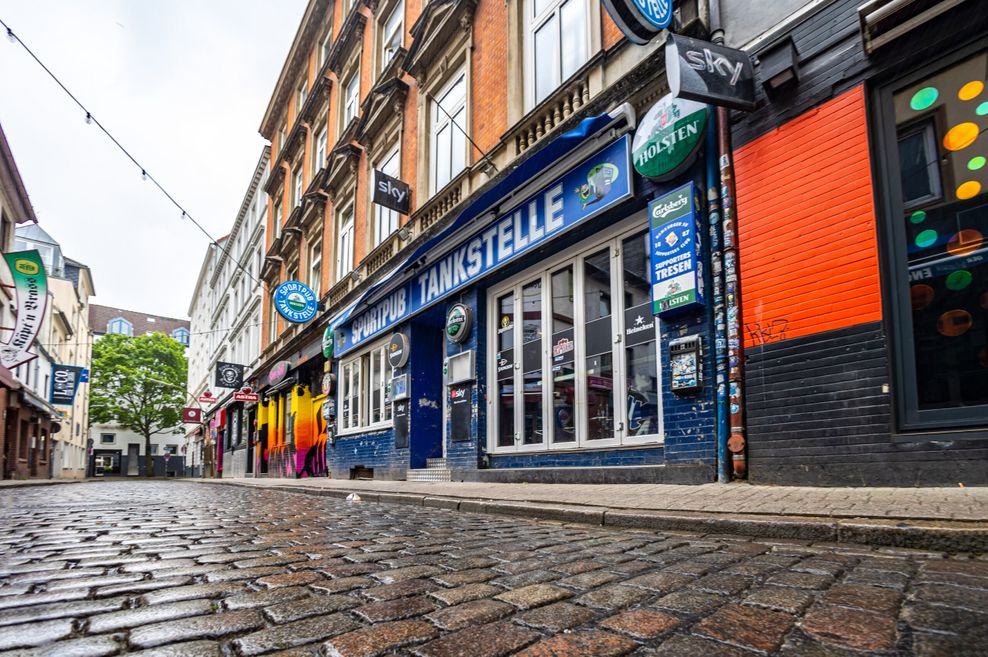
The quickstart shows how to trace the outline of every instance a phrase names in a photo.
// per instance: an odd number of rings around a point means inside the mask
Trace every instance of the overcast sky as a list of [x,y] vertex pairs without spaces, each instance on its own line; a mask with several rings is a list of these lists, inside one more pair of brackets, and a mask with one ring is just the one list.
[[[232,226],[264,143],[256,131],[305,7],[304,0],[21,0],[0,0],[0,16],[55,74],[216,239]],[[169,203],[81,112],[20,46],[0,35],[0,120],[41,225],[61,244],[64,254],[88,265],[93,273],[97,303],[168,316],[185,317],[208,240]]]

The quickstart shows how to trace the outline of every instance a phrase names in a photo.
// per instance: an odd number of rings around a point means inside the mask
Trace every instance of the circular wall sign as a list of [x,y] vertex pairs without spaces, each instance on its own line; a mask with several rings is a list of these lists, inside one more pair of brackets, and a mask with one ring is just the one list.
[[451,306],[447,314],[446,327],[446,335],[451,342],[458,343],[462,343],[468,338],[472,322],[472,313],[469,307],[462,303],[458,303]]
[[408,336],[402,333],[396,333],[392,335],[388,348],[388,359],[391,366],[395,368],[403,367],[408,361],[410,353],[410,346]]
[[318,308],[318,301],[312,290],[304,284],[297,281],[286,281],[277,287],[274,292],[273,298],[275,306],[279,314],[288,321],[295,323],[304,323],[312,320],[316,315]]
[[321,384],[321,390],[323,395],[331,395],[335,394],[335,384],[336,378],[333,373],[324,373]]
[[322,351],[325,358],[329,359],[333,357],[335,338],[333,329],[329,326],[327,326],[323,333],[322,342]]
[[288,361],[280,361],[274,364],[268,374],[268,385],[274,385],[282,381],[287,375],[290,369],[290,365]]
[[674,97],[670,94],[659,100],[642,118],[635,133],[632,148],[632,157],[635,169],[643,176],[654,179],[663,180],[675,177],[691,164],[703,138],[707,121],[707,106],[698,102]]

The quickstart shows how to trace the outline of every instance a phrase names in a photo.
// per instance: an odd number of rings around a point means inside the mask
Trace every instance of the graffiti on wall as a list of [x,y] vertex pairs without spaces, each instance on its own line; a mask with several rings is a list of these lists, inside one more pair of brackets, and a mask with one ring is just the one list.
[[326,421],[322,418],[321,407],[325,397],[321,395],[314,397],[308,386],[294,386],[286,393],[259,405],[257,424],[258,456],[266,465],[269,476],[287,478],[325,476],[327,471],[326,452]]

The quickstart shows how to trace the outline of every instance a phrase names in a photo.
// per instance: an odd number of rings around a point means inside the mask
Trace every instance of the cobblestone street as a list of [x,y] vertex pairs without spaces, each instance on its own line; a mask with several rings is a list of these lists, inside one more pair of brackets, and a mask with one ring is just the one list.
[[424,657],[544,657],[698,655],[705,657],[768,655],[988,655],[988,560],[923,552],[680,533],[617,530],[394,505],[356,503],[273,490],[136,481],[0,490],[0,650],[23,655],[315,655],[362,657],[396,654]]

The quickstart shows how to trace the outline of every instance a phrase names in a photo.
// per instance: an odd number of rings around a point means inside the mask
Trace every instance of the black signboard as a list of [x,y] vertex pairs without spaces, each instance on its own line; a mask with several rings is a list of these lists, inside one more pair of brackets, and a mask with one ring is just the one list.
[[393,409],[394,439],[396,448],[407,448],[409,444],[409,411],[408,400],[394,401]]
[[497,381],[509,380],[513,377],[514,359],[514,349],[507,349],[498,353],[496,365],[497,369]]
[[215,386],[223,388],[238,389],[243,388],[244,370],[244,365],[224,362],[217,362],[215,373]]
[[396,211],[402,214],[408,214],[410,209],[410,186],[404,182],[375,169],[374,171],[375,177],[373,202]]
[[72,405],[80,381],[83,368],[76,366],[56,364],[52,366],[52,377],[50,395],[50,402],[53,404],[64,405]]
[[754,69],[749,55],[743,51],[676,34],[669,34],[666,44],[666,57],[667,75],[672,96],[745,111],[753,111],[755,104]]
[[389,363],[392,367],[397,368],[403,367],[408,361],[410,355],[409,342],[407,335],[400,333],[395,333],[391,338],[388,349],[388,357]]
[[467,385],[450,387],[449,411],[451,426],[451,442],[462,442],[471,440],[472,405],[471,400],[472,385]]
[[573,362],[575,357],[574,329],[566,329],[552,335],[552,341],[551,345],[552,355],[552,364],[557,365]]
[[625,310],[625,337],[624,341],[627,347],[648,342],[655,339],[656,335],[655,328],[655,317],[652,313],[651,301]]

